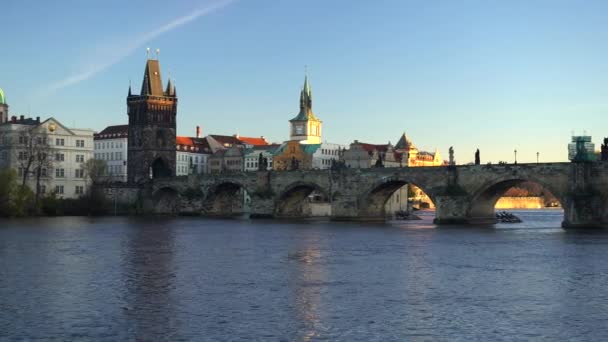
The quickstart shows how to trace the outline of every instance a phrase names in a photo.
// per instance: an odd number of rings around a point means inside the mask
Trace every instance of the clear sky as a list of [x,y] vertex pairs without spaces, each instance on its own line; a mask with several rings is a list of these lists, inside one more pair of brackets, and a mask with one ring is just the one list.
[[348,144],[355,139],[372,143],[395,143],[404,130],[419,148],[433,151],[436,146],[447,160],[449,146],[453,146],[458,163],[473,161],[475,148],[480,148],[482,162],[512,161],[516,148],[519,162],[534,162],[539,151],[541,161],[565,161],[571,132],[591,134],[597,148],[608,131],[608,1],[514,0],[502,1],[364,0],[236,0],[232,1],[80,0],[35,1],[31,0],[3,0],[0,70],[0,86],[5,91],[12,113],[43,117],[54,116],[67,125],[101,130],[107,125],[127,123],[126,96],[130,79],[139,93],[146,59],[145,48],[159,49],[164,82],[171,73],[178,91],[178,135],[194,135],[195,125],[201,125],[204,133],[265,136],[277,142],[288,139],[288,120],[297,114],[305,64],[311,81],[315,113],[324,123],[324,141]]

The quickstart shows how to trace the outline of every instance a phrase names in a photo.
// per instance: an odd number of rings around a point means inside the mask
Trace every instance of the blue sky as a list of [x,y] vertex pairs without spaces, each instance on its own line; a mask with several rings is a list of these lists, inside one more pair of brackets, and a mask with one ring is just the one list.
[[193,136],[195,125],[201,125],[204,133],[265,136],[276,142],[288,139],[288,120],[298,112],[299,94],[307,64],[312,87],[315,113],[324,121],[324,140],[346,144],[355,139],[372,143],[395,142],[404,130],[421,149],[434,150],[436,146],[446,159],[449,146],[453,146],[458,163],[473,161],[475,148],[480,148],[482,162],[512,161],[515,148],[520,162],[535,161],[539,151],[541,161],[565,161],[571,132],[592,134],[598,148],[601,138],[608,135],[608,29],[606,1],[498,1],[314,0],[154,1],[4,0],[0,87],[4,88],[12,113],[46,117],[53,116],[68,125],[102,130],[106,125],[127,123],[125,99],[130,79],[138,92],[144,69],[146,47],[159,48],[164,82],[169,74],[175,79],[179,98],[178,133]]

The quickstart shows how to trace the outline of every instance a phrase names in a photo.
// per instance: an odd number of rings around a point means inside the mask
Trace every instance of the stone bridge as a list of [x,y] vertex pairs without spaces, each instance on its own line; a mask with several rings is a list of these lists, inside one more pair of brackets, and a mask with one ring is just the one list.
[[560,201],[564,209],[563,227],[608,226],[608,163],[543,163],[537,164],[481,165],[460,166],[383,168],[328,170],[266,171],[154,179],[143,190],[148,208],[157,213],[186,213],[213,216],[225,216],[242,214],[244,210],[243,198],[247,198],[250,217],[300,217],[306,215],[302,209],[307,197],[315,190],[324,196],[331,207],[331,218],[337,220],[381,220],[385,218],[385,203],[394,191],[406,184],[416,185],[430,197],[436,207],[435,222],[439,224],[456,223],[495,223],[494,206],[498,199],[511,187],[525,181],[537,183],[555,195]]

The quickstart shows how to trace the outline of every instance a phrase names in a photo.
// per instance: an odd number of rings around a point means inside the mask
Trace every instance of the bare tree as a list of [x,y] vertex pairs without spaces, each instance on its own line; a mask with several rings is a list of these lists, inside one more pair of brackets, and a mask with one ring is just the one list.
[[21,187],[25,188],[29,176],[33,174],[36,178],[35,200],[38,201],[40,193],[40,185],[42,178],[48,177],[48,173],[53,167],[52,149],[49,144],[50,142],[48,136],[45,131],[37,126],[22,130],[18,134],[18,139],[14,149],[15,158],[21,173]]
[[101,184],[106,178],[107,163],[103,160],[97,159],[90,159],[85,162],[84,167],[85,171],[87,175],[91,180],[94,185]]

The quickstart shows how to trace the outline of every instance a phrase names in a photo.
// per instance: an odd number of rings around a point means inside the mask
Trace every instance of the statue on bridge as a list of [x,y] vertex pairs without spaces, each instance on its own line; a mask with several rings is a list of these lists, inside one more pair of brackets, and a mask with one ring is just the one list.
[[454,150],[452,146],[450,146],[449,151],[449,165],[455,165],[454,156]]
[[291,170],[298,170],[299,168],[299,161],[294,157],[292,157],[291,164]]
[[480,152],[478,148],[475,153],[475,165],[480,165]]
[[383,161],[382,158],[382,154],[380,153],[378,153],[378,160],[377,158],[375,165],[373,166],[377,167],[381,167],[380,168],[384,167]]
[[266,171],[268,168],[268,159],[262,156],[264,155],[260,152],[258,160],[258,171]]
[[608,161],[608,137],[606,138],[604,138],[603,143],[601,146],[601,161]]

